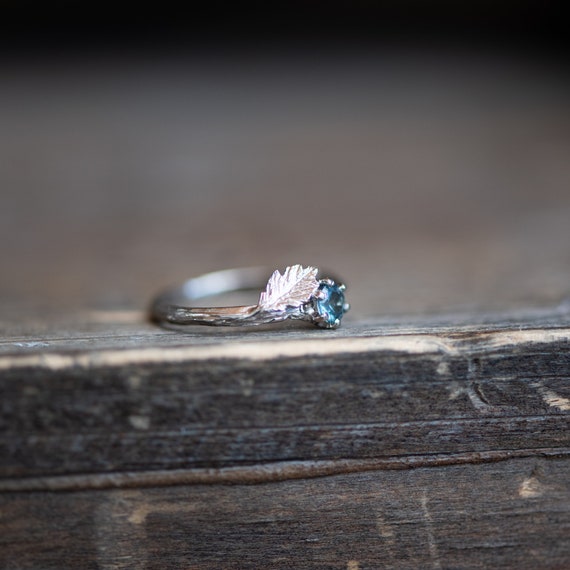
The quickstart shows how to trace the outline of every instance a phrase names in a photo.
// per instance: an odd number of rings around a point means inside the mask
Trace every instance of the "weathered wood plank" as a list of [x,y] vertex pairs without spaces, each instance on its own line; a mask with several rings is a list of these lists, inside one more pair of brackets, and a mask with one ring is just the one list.
[[222,347],[162,350],[155,361],[155,351],[101,353],[85,360],[86,355],[76,355],[52,369],[46,354],[43,367],[17,366],[2,372],[2,402],[0,452],[3,477],[131,470],[186,468],[305,459],[362,458],[543,448],[570,449],[570,382],[570,329],[549,331],[501,332],[464,335],[415,335],[354,339],[323,339],[315,342],[283,341],[277,345],[237,344],[225,358]]
[[380,470],[317,478],[248,485],[197,485],[129,490],[0,494],[0,566],[8,568],[39,569],[76,567],[106,569],[131,568],[165,569],[190,568],[330,568],[366,570],[376,568],[478,568],[563,569],[570,559],[570,483],[567,459],[528,458],[483,465],[463,465],[395,471]]

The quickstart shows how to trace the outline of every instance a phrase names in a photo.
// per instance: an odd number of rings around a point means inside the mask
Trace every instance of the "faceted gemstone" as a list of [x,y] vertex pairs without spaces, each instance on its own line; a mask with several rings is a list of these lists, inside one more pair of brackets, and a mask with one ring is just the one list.
[[328,326],[334,326],[336,319],[342,319],[344,311],[345,298],[343,292],[337,284],[332,285],[322,282],[319,286],[319,290],[325,293],[322,299],[317,298],[316,302],[316,306],[318,314],[325,319],[325,324]]

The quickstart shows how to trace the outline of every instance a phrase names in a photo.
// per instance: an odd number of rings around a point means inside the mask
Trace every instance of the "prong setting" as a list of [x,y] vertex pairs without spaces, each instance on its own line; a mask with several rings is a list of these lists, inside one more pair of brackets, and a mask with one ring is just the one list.
[[320,279],[318,289],[313,295],[311,305],[312,313],[305,309],[305,314],[310,316],[313,323],[322,328],[332,329],[337,328],[340,324],[344,313],[350,308],[349,304],[345,302],[344,292],[347,287],[343,284],[337,284],[333,279]]
[[304,310],[304,313],[309,316],[311,317],[315,317],[316,313],[314,307],[311,305],[307,305]]

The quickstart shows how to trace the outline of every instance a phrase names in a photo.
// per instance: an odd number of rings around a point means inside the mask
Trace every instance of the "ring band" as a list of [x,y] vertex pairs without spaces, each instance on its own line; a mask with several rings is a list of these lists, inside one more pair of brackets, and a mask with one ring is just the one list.
[[[343,315],[351,307],[345,301],[345,285],[330,278],[317,279],[318,268],[309,266],[294,265],[286,268],[282,275],[278,270],[274,271],[265,285],[266,271],[260,268],[229,269],[206,274],[186,281],[182,286],[166,290],[155,298],[150,309],[151,319],[161,324],[224,326],[254,326],[284,321],[290,319],[308,321],[322,328],[336,328],[340,325]],[[243,290],[264,288],[260,295],[258,304],[245,306],[219,307],[192,307],[193,302],[202,298]]]

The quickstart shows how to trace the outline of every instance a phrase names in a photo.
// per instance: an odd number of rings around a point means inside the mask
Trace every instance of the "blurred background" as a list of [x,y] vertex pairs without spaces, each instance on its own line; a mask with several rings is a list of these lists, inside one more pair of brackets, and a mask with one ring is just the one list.
[[355,317],[459,310],[476,311],[560,304],[570,293],[570,83],[565,30],[556,5],[537,2],[463,4],[409,1],[403,3],[320,2],[276,4],[270,9],[255,5],[196,7],[164,3],[145,13],[127,4],[98,3],[88,6],[65,3],[42,8],[20,5],[3,14],[0,65],[0,305],[4,315],[34,307],[62,313],[85,309],[143,309],[156,290],[201,272],[243,265],[311,264],[332,268],[348,281]]

